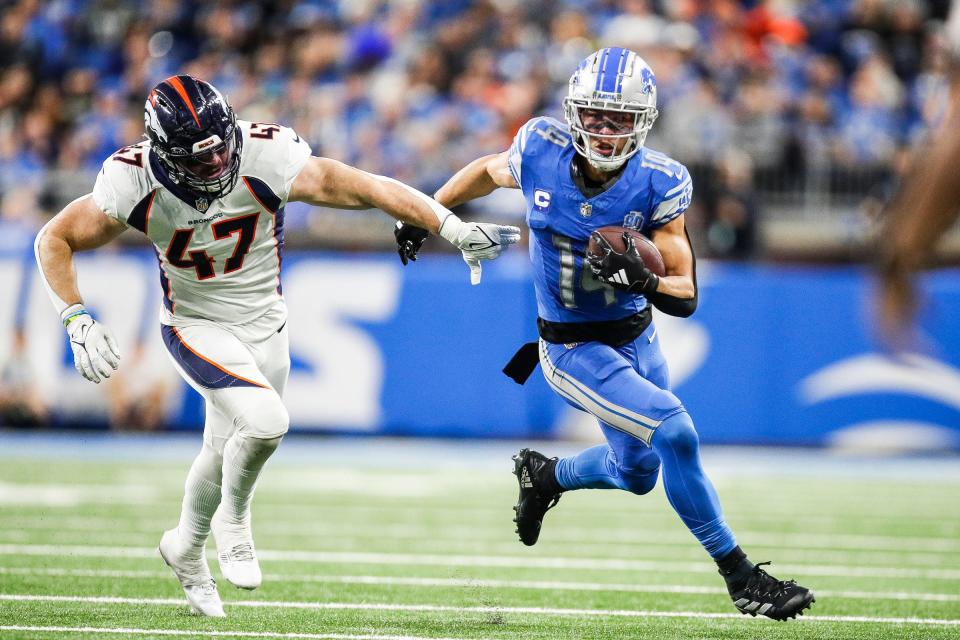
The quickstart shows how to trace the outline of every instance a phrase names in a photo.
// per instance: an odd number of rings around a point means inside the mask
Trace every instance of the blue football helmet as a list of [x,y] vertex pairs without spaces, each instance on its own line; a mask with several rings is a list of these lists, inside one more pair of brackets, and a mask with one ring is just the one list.
[[657,117],[657,88],[653,72],[647,63],[635,52],[622,48],[615,47],[600,49],[581,62],[569,81],[568,94],[563,101],[565,118],[571,130],[572,141],[577,151],[591,164],[602,171],[615,171],[642,148],[647,134]]
[[145,129],[152,148],[171,181],[206,199],[214,199],[229,193],[238,181],[243,137],[236,123],[234,111],[217,89],[207,82],[186,75],[170,76],[154,87],[145,103]]

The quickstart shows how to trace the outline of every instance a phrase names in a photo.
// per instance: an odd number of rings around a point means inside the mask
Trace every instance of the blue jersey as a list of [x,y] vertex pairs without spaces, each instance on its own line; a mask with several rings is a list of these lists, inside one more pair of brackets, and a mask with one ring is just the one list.
[[644,147],[628,160],[618,180],[602,193],[588,199],[579,189],[571,176],[571,164],[576,153],[567,127],[554,118],[540,117],[529,121],[518,132],[508,153],[510,170],[522,190],[527,203],[527,223],[531,231],[529,251],[533,265],[539,317],[552,322],[583,322],[621,319],[640,311],[646,304],[644,297],[618,291],[596,279],[588,266],[584,268],[583,259],[587,241],[592,231],[605,226],[622,226],[636,229],[646,235],[681,215],[690,204],[693,183],[685,166],[661,153]]

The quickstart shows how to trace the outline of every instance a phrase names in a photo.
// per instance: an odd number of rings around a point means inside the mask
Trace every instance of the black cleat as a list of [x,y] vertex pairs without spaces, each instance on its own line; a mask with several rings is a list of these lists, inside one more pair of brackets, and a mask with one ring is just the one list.
[[517,524],[516,531],[524,545],[531,546],[537,542],[540,533],[542,520],[546,512],[557,504],[561,496],[559,489],[555,481],[551,483],[542,478],[544,471],[552,472],[557,458],[549,459],[538,452],[523,448],[513,459],[515,463],[514,473],[517,477],[519,485],[519,497],[514,509],[516,516],[513,521]]
[[760,567],[771,563],[765,562],[756,565],[747,573],[738,578],[735,573],[727,574],[721,573],[727,581],[727,588],[736,608],[742,613],[754,616],[760,614],[779,621],[783,621],[803,614],[803,610],[809,608],[815,601],[814,593],[808,589],[799,585],[794,581],[779,581]]

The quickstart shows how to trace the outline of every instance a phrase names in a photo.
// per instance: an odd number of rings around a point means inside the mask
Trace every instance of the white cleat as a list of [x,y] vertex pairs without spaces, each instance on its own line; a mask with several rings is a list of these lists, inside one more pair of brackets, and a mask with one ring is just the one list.
[[234,586],[241,589],[252,590],[258,588],[262,582],[262,573],[256,555],[249,527],[239,527],[223,524],[215,514],[210,526],[217,545],[219,563],[223,577]]
[[158,550],[165,563],[173,570],[181,585],[192,609],[197,614],[210,617],[226,617],[215,582],[210,573],[205,558],[202,553],[198,558],[185,557],[180,550],[178,531],[174,528],[165,532],[161,538]]

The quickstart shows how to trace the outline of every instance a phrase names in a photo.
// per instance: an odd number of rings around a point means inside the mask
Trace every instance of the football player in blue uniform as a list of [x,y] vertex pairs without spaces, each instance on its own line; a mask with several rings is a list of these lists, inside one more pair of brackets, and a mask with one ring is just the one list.
[[[672,507],[718,565],[735,605],[742,612],[783,620],[798,615],[814,601],[814,592],[791,581],[779,581],[748,560],[724,519],[714,487],[701,466],[697,433],[689,414],[670,389],[668,371],[651,318],[651,304],[671,315],[687,317],[697,306],[695,259],[683,219],[693,193],[690,175],[682,164],[643,145],[657,116],[655,75],[634,51],[607,47],[586,58],[573,73],[563,105],[566,124],[545,116],[532,119],[520,129],[508,151],[476,159],[451,178],[435,195],[448,208],[488,194],[499,187],[520,188],[525,196],[541,339],[518,352],[505,371],[521,383],[539,361],[549,385],[568,403],[595,416],[608,442],[559,461],[525,448],[514,457],[521,495],[515,507],[517,530],[524,545],[536,544],[544,515],[566,491],[581,489],[621,489],[641,496],[653,488],[662,469],[665,491]],[[660,278],[645,266],[631,240],[623,254],[608,250],[604,257],[585,258],[585,247],[592,231],[605,226],[622,226],[638,230],[653,241],[663,256],[667,274]],[[395,231],[402,261],[415,258],[424,234],[403,224]]]

